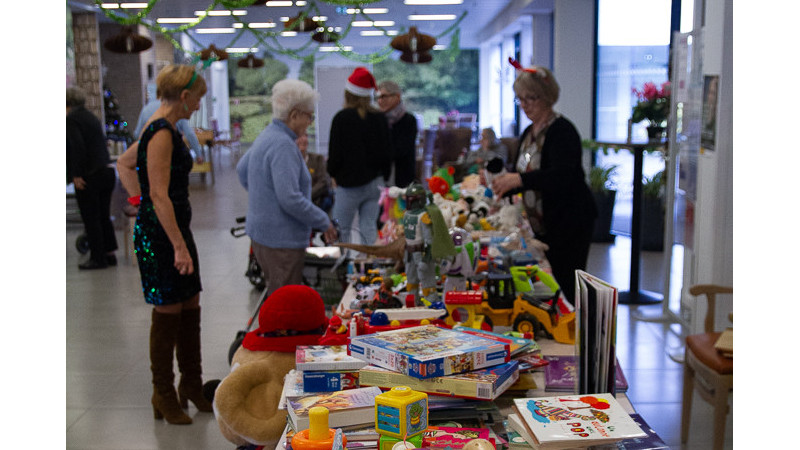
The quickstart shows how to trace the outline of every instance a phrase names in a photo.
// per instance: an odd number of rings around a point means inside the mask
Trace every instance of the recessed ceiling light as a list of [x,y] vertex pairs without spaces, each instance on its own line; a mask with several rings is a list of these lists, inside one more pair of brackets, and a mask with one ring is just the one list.
[[345,11],[350,15],[362,13],[367,14],[384,14],[388,13],[388,8],[364,8],[360,9],[356,8],[349,8]]
[[232,48],[226,48],[225,51],[229,53],[256,53],[258,50],[258,48],[236,48],[230,47]]
[[456,20],[456,14],[427,14],[429,15],[421,14],[415,14],[413,15],[409,15],[408,18],[410,20],[420,21],[433,20]]
[[386,34],[384,31],[378,30],[364,30],[360,32],[361,37],[362,36],[382,36]]
[[406,0],[403,2],[407,5],[455,5],[462,4],[464,0]]
[[148,4],[146,3],[135,3],[130,2],[126,3],[103,3],[99,6],[104,9],[117,9],[121,8],[126,9],[142,9],[147,8]]
[[232,16],[230,15],[238,16],[242,16],[247,15],[247,11],[241,10],[232,10],[234,11],[226,10],[212,10],[210,11],[195,11],[195,16]]
[[157,18],[156,21],[157,23],[174,24],[188,23],[192,23],[198,20],[196,17],[192,18],[170,18],[164,17],[166,18]]
[[195,31],[201,34],[229,34],[235,32],[235,28],[196,28]]
[[[250,23],[247,25],[251,28],[273,28],[277,25],[273,22],[263,22],[259,23],[257,22],[253,22],[255,23]],[[237,27],[237,25],[242,26],[241,24],[234,24],[234,27]]]
[[[293,3],[292,1],[285,1],[271,0],[266,2],[266,6],[269,7],[290,7],[294,4]],[[299,5],[297,6],[301,6],[303,5]]]
[[[318,51],[325,52],[335,52],[340,51],[340,47],[332,46],[320,46]],[[353,47],[351,46],[343,46],[341,49],[343,51],[352,51]]]
[[290,37],[297,36],[298,33],[295,31],[284,31],[280,33],[280,35],[286,37]]
[[374,26],[379,27],[387,27],[396,25],[394,21],[354,21],[350,24],[354,27],[370,27]]

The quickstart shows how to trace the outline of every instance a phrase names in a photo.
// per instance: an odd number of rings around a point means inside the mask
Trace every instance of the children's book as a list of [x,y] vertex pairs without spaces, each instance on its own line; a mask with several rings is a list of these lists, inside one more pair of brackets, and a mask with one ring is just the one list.
[[481,400],[494,400],[518,380],[518,361],[511,361],[496,366],[465,373],[440,377],[421,379],[380,367],[371,365],[361,369],[359,379],[362,386],[378,386],[385,389],[400,385],[408,386],[412,389],[436,396],[449,396]]
[[647,436],[625,439],[617,442],[615,446],[611,449],[622,450],[657,450],[670,449],[661,438],[657,434],[644,420],[639,414],[630,414],[631,417],[641,429],[645,432]]
[[490,435],[490,430],[485,428],[439,427],[441,426],[429,426],[422,436],[422,447],[434,450],[444,450],[448,447],[453,450],[459,450],[463,448],[466,443],[473,439],[485,439],[494,443]]
[[[576,356],[553,356],[547,355],[543,358],[549,363],[544,367],[545,391],[562,392],[575,392],[576,382]],[[618,359],[615,364],[616,378],[616,392],[626,392],[628,389],[628,383]]]
[[648,436],[615,399],[612,395],[603,393],[587,395],[566,395],[554,397],[528,398],[515,398],[513,407],[521,422],[527,435],[518,430],[534,449],[562,449],[614,443],[623,439],[642,438]]
[[421,379],[450,375],[467,372],[508,362],[510,358],[510,343],[459,331],[430,325],[425,325],[351,337],[349,347],[350,355],[374,365],[392,370]]
[[308,412],[310,408],[317,406],[325,406],[329,411],[329,428],[361,425],[374,422],[374,415],[375,397],[381,393],[381,389],[377,387],[361,388],[337,391],[330,393],[314,394],[292,398],[287,396],[287,403],[290,422],[295,432],[309,428],[309,419]]
[[508,419],[503,422],[503,425],[506,437],[507,443],[506,445],[509,450],[529,450],[533,448],[531,446],[511,424],[512,416],[518,421],[518,415],[511,413],[513,414],[509,414]]
[[332,345],[328,346],[320,345],[296,346],[296,369],[302,371],[354,371],[366,366],[365,362],[348,354],[346,345]]
[[583,394],[594,392],[607,392],[614,394],[616,390],[615,380],[616,372],[615,366],[616,358],[615,348],[616,336],[616,314],[618,302],[618,289],[608,283],[592,275],[580,270],[575,270],[576,294],[576,349],[575,353],[578,357],[576,367],[576,392]]

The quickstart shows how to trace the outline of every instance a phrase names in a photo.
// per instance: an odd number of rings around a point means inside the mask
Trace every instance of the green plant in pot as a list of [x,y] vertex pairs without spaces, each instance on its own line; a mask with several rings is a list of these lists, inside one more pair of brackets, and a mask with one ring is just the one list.
[[642,187],[642,232],[641,249],[647,251],[663,251],[664,245],[663,239],[664,235],[664,227],[666,180],[665,175],[665,171],[662,170],[650,177],[644,177]]
[[598,216],[595,221],[595,225],[592,242],[613,242],[615,237],[611,232],[611,224],[613,220],[613,211],[616,194],[614,179],[618,166],[616,165],[604,166],[606,167],[596,166],[592,167],[589,172],[589,185],[594,197],[598,212]]

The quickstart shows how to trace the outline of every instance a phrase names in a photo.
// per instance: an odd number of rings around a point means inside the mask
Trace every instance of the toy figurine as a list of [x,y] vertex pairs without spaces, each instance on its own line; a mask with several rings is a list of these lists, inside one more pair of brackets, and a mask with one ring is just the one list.
[[454,176],[455,170],[452,166],[441,168],[435,171],[432,176],[428,180],[428,185],[431,192],[440,194],[443,197],[450,200],[458,200],[459,196],[459,192],[454,187]]
[[441,212],[435,204],[428,204],[426,192],[420,183],[412,183],[406,190],[405,196],[406,204],[406,211],[402,220],[405,240],[405,266],[407,277],[407,291],[415,296],[415,300],[419,306],[418,288],[422,290],[422,296],[432,303],[438,300],[436,289],[436,260],[455,255],[457,252],[449,236],[448,230]]
[[379,450],[391,450],[396,447],[398,443],[409,443],[413,444],[412,448],[422,448],[422,435],[428,427],[428,397],[426,393],[413,390],[406,386],[397,386],[375,397],[375,430],[380,434],[379,443]]
[[467,290],[467,282],[475,273],[474,269],[479,253],[479,244],[473,242],[470,235],[466,230],[455,227],[450,232],[452,239],[458,253],[450,260],[446,263],[446,277],[444,285],[444,291],[462,291]]

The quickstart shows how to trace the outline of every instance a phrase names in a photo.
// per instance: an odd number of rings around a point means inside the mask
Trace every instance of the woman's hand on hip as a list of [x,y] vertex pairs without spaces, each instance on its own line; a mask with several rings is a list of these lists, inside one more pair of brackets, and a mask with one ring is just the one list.
[[522,181],[520,173],[506,173],[493,179],[492,184],[492,189],[496,196],[501,197],[507,192],[511,190],[522,186]]

